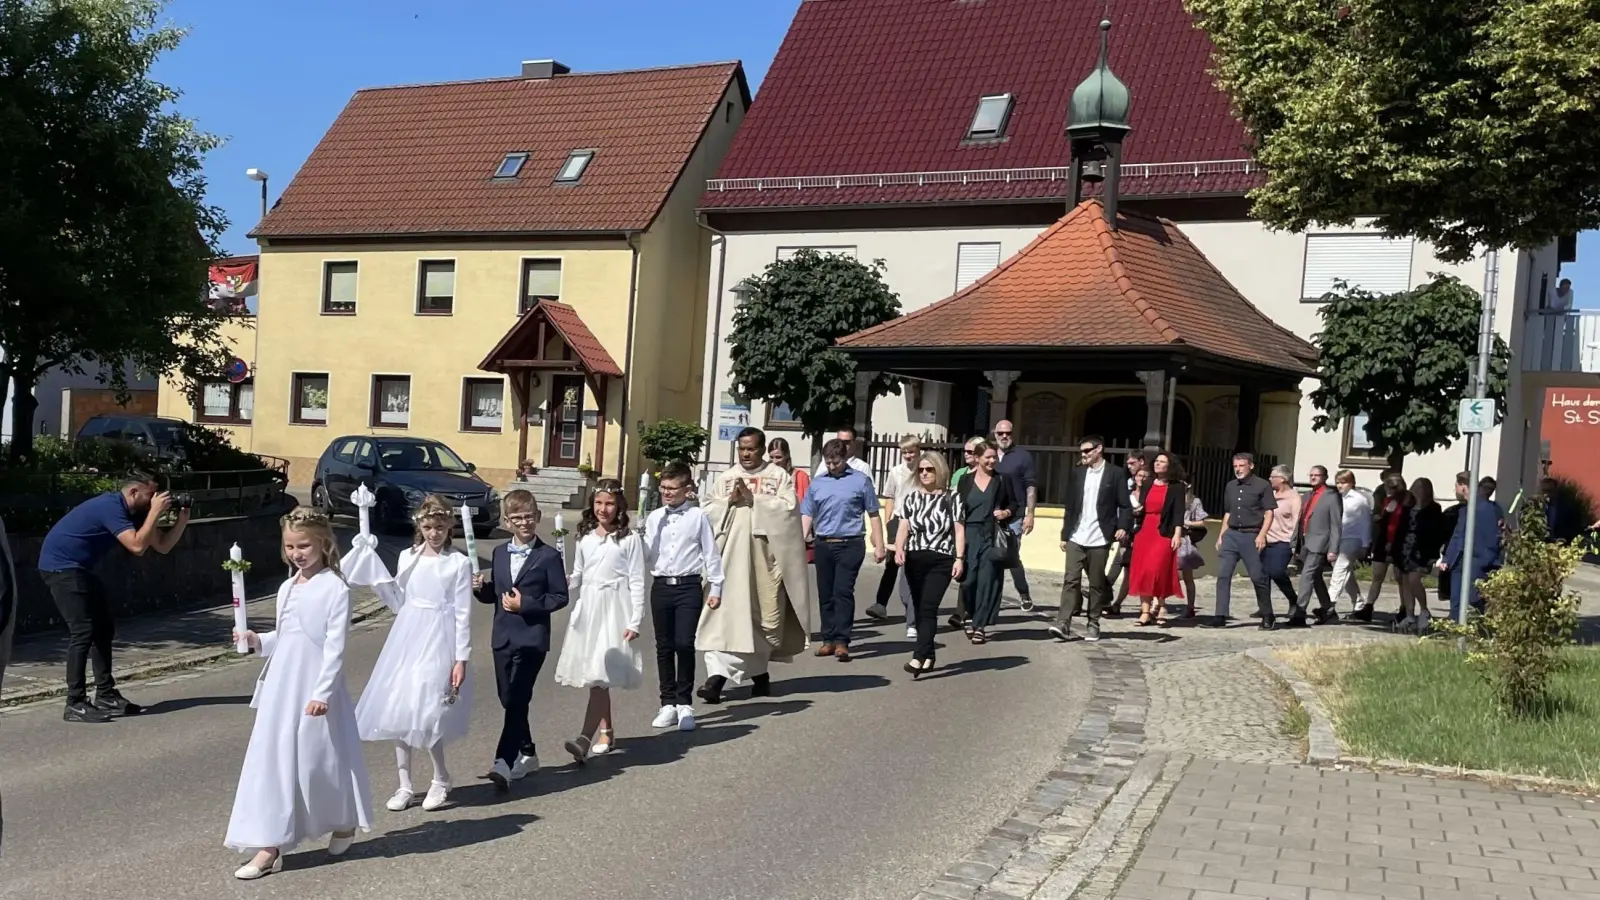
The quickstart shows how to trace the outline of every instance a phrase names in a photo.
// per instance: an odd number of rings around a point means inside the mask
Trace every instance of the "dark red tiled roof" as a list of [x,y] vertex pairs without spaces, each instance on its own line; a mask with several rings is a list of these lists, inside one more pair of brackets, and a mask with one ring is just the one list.
[[917,311],[841,339],[837,344],[846,349],[891,348],[1029,349],[1034,348],[1172,349],[1187,346],[1208,354],[1301,376],[1314,375],[1316,348],[1275,323],[1249,302],[1170,221],[1121,211],[1116,231],[1108,227],[1100,201],[1089,199],[992,272],[958,294]]
[[[734,142],[701,202],[705,208],[762,208],[1066,197],[1070,190],[1065,178],[1005,182],[786,187],[717,191],[721,180],[996,170],[1067,166],[1071,160],[1064,130],[1071,91],[1092,70],[1098,55],[1103,0],[807,0],[803,2]],[[1177,0],[1118,0],[1112,5],[1111,68],[1131,89],[1133,132],[1123,148],[1129,166],[1249,159],[1251,141],[1209,75],[1211,44]],[[1254,186],[1259,176],[1238,171],[1196,176],[1163,165],[1158,177],[1128,179],[1123,196],[1181,193],[1240,193]],[[980,96],[1008,92],[1016,97],[1005,140],[980,146],[962,143]]]
[[[623,371],[584,322],[576,309],[571,306],[550,300],[543,300],[521,317],[480,363],[479,368],[485,371],[503,372],[509,367],[503,362],[510,359],[535,360],[540,352],[538,326],[540,321],[546,322],[575,354],[582,368],[591,375],[622,376]],[[560,361],[551,360],[552,368]]]
[[[744,83],[738,61],[635,71],[566,74],[544,79],[511,78],[359,90],[349,102],[252,236],[285,237],[473,233],[549,233],[641,230],[649,226],[677,180],[731,82]],[[579,184],[557,185],[553,180],[572,150],[597,150]],[[530,154],[517,178],[492,179],[506,153]]]

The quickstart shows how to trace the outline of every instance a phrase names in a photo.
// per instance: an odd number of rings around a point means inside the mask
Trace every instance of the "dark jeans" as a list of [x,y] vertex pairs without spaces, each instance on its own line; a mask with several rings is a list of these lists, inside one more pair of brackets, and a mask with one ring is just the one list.
[[700,579],[696,578],[684,583],[674,585],[658,579],[653,584],[650,597],[655,635],[660,698],[662,705],[691,706],[696,667],[695,637],[704,601]]
[[1254,588],[1258,605],[1258,610],[1265,620],[1273,619],[1271,596],[1271,584],[1266,574],[1261,555],[1255,545],[1256,533],[1228,530],[1223,535],[1217,559],[1216,615],[1225,618],[1229,615],[1232,579],[1237,565],[1243,563]]
[[1027,600],[1031,599],[1031,592],[1026,576],[1025,567],[1021,560],[1020,547],[1024,538],[1021,521],[1017,519],[1016,524],[1010,528],[1016,539],[1017,547],[1016,553],[1013,557],[1013,564],[1009,566],[1009,570],[1013,584],[1021,599]]
[[[895,562],[894,553],[889,553],[884,560],[884,569],[878,585],[875,601],[877,605],[886,607],[894,591],[901,567]],[[887,523],[887,547],[893,547],[902,520],[892,517]],[[915,619],[915,610],[909,607],[906,611],[908,624]]]
[[93,573],[80,569],[40,573],[70,632],[66,655],[67,703],[82,702],[88,700],[85,675],[87,664],[92,662],[95,677],[97,694],[111,694],[116,689],[112,671],[112,646],[114,634],[114,624],[102,583]]
[[906,553],[905,571],[915,607],[915,624],[918,631],[917,644],[912,657],[917,660],[932,660],[935,655],[935,634],[940,603],[953,577],[954,557],[930,550],[917,550]]
[[1082,580],[1086,573],[1089,581],[1087,616],[1088,623],[1097,623],[1110,598],[1110,580],[1107,573],[1107,565],[1112,546],[1084,547],[1074,542],[1067,542],[1066,567],[1061,601],[1056,619],[1057,625],[1065,629],[1083,606]]
[[815,546],[815,563],[821,616],[820,627],[823,642],[847,646],[850,641],[855,609],[855,584],[865,557],[865,540],[860,536],[837,540],[818,537]]
[[1288,571],[1294,555],[1292,542],[1268,542],[1262,550],[1261,559],[1267,576],[1271,583],[1275,584],[1287,599],[1289,611],[1292,613],[1298,606],[1298,591]]
[[503,724],[496,751],[496,758],[505,761],[509,766],[515,763],[518,754],[534,755],[535,751],[529,718],[533,689],[546,654],[537,648],[509,647],[493,649],[498,695],[504,711]]

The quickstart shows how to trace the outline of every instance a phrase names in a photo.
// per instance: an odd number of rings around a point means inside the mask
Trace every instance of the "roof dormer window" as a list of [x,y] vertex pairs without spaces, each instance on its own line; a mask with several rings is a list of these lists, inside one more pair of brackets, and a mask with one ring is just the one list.
[[1004,139],[1014,101],[1014,95],[1009,93],[981,96],[965,138],[969,141],[990,141]]
[[498,179],[509,179],[516,178],[529,158],[529,154],[525,152],[507,153],[493,175]]
[[589,148],[588,150],[575,150],[570,153],[554,180],[559,184],[574,184],[580,180],[597,152]]

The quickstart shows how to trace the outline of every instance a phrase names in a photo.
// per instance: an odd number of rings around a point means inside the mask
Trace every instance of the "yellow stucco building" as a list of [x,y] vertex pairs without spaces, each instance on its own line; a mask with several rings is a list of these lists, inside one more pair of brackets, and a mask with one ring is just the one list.
[[570,477],[582,470],[633,480],[639,472],[638,429],[663,418],[698,420],[711,236],[696,220],[695,203],[749,106],[749,88],[739,62],[605,73],[571,73],[557,62],[535,61],[511,78],[362,90],[354,96],[253,235],[260,243],[261,310],[239,349],[254,366],[249,424],[203,416],[175,391],[163,391],[162,411],[230,427],[242,448],[289,459],[292,482],[309,484],[317,458],[334,438],[351,435],[427,437],[446,443],[492,483],[503,486],[526,459],[546,474]]

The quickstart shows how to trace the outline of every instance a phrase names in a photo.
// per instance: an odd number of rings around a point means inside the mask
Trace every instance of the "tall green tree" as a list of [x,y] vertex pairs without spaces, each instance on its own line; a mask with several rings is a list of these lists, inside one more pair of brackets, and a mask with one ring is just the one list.
[[1593,0],[1185,0],[1214,45],[1214,74],[1256,142],[1255,157],[1264,166],[1266,183],[1251,194],[1255,216],[1274,226],[1298,231],[1312,225],[1348,224],[1373,215],[1382,231],[1430,241],[1443,259],[1458,263],[1473,256],[1476,247],[1533,249],[1564,235],[1600,226],[1600,9]]
[[[855,395],[856,364],[834,344],[837,339],[899,316],[900,300],[883,279],[885,263],[878,259],[867,265],[851,257],[802,249],[789,259],[777,261],[748,281],[749,293],[734,314],[730,335],[732,375],[742,396],[788,405],[809,436],[816,438],[826,431],[852,424]],[[892,377],[878,376],[871,387],[874,398],[897,388]]]
[[150,77],[155,60],[178,45],[184,32],[161,22],[162,0],[0,0],[0,353],[0,403],[14,389],[14,459],[30,452],[35,382],[43,372],[58,365],[78,372],[103,368],[110,386],[123,390],[125,364],[156,375],[178,370],[188,382],[220,371],[228,353],[219,329],[227,317],[206,302],[206,268],[226,223],[219,211],[204,202],[203,156],[219,142],[172,109],[179,93]]
[[[1320,412],[1313,419],[1314,429],[1333,432],[1348,417],[1367,415],[1366,436],[1397,472],[1407,453],[1422,453],[1449,446],[1458,436],[1459,400],[1468,395],[1469,378],[1478,356],[1480,298],[1477,292],[1452,276],[1436,275],[1430,282],[1408,291],[1383,296],[1343,285],[1324,297],[1320,311],[1324,329],[1314,337],[1319,349],[1319,384],[1310,397]],[[1497,414],[1503,417],[1510,353],[1504,341],[1495,335],[1487,394],[1497,402]]]

